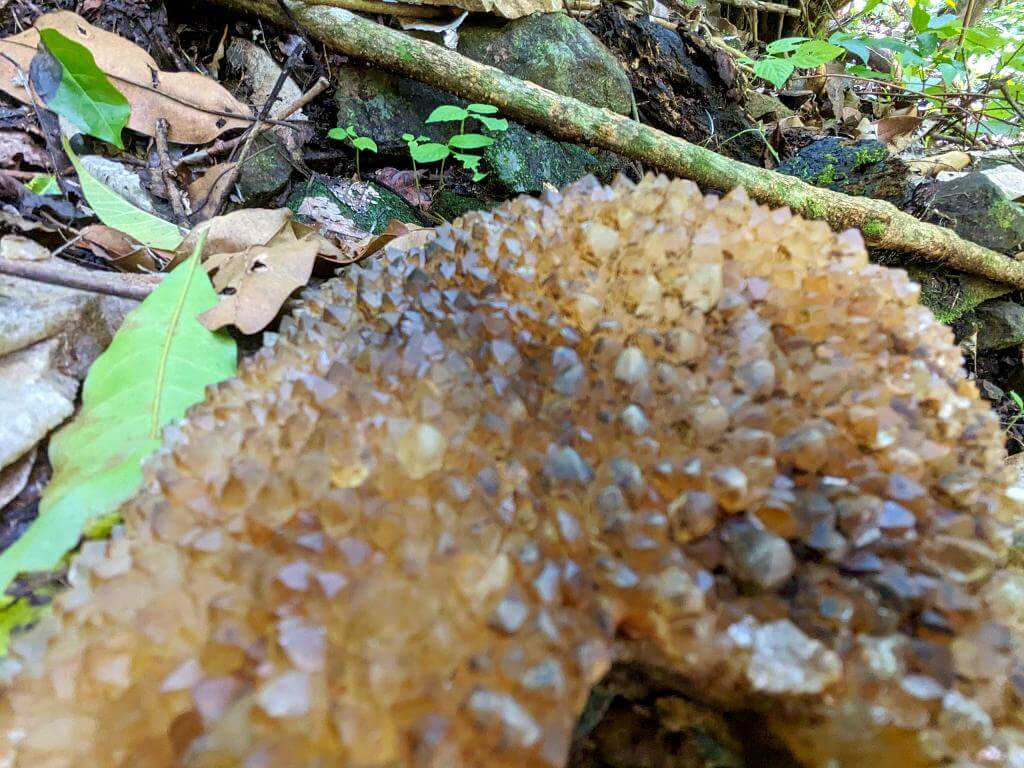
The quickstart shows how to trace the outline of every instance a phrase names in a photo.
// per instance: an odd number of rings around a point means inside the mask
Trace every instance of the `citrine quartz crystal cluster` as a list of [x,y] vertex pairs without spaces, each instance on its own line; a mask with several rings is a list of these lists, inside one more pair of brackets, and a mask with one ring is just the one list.
[[644,670],[666,692],[722,713],[742,713],[791,765],[814,767],[1024,766],[1024,579],[1003,567],[1020,504],[1002,467],[1000,426],[963,375],[951,334],[917,304],[917,289],[903,273],[869,264],[859,236],[751,204],[741,192],[705,198],[691,182],[649,178],[608,188],[591,183],[464,217],[423,250],[381,255],[312,292],[272,345],[192,411],[149,467],[144,491],[124,509],[125,527],[113,540],[84,544],[52,617],[15,641],[0,707],[4,764],[22,767],[315,766],[450,768],[564,766],[589,692],[616,664]]

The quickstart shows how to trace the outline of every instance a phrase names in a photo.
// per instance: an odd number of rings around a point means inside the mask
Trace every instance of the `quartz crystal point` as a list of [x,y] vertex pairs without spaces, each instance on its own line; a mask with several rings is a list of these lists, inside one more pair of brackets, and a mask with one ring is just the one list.
[[918,289],[903,272],[869,264],[859,235],[751,204],[742,191],[705,198],[691,182],[649,178],[608,188],[592,182],[465,216],[420,251],[383,253],[312,292],[272,345],[192,411],[147,468],[145,488],[125,509],[122,536],[82,548],[51,618],[15,640],[0,706],[2,764],[21,768],[306,767],[526,768],[564,766],[590,690],[616,665],[643,670],[667,695],[752,722],[786,764],[820,768],[1024,767],[1024,579],[1004,567],[1020,502],[1003,467],[999,424],[962,372],[951,334],[918,304]]

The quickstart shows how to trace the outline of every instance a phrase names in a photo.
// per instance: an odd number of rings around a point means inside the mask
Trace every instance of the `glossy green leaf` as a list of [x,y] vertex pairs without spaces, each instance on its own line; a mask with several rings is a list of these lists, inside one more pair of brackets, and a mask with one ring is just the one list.
[[795,66],[790,60],[786,59],[771,57],[756,62],[754,66],[754,74],[759,77],[769,82],[777,88],[781,89],[795,70]]
[[460,122],[468,118],[471,114],[466,110],[453,105],[443,105],[434,109],[425,121],[426,123],[449,122]]
[[328,132],[328,137],[335,140],[341,141],[345,141],[349,138],[346,129],[341,127],[333,127]]
[[411,142],[415,141],[415,137],[411,134],[409,133],[403,133],[401,139],[406,142]]
[[860,58],[864,65],[868,64],[871,51],[868,41],[864,38],[841,32],[835,32],[829,37],[829,42],[842,47],[848,52]]
[[85,133],[123,148],[122,132],[130,117],[131,109],[128,101],[114,86],[103,71],[99,69],[91,52],[84,46],[66,37],[55,29],[39,29],[41,46],[30,67],[30,77],[34,89],[49,108],[67,119]]
[[458,149],[466,150],[483,148],[494,144],[494,139],[480,134],[470,133],[452,136],[449,142],[449,146]]
[[41,499],[39,516],[16,542],[0,555],[0,593],[21,573],[52,570],[76,544],[88,522],[115,511],[134,494],[142,479],[142,461],[160,445],[163,426],[183,417],[188,408],[204,398],[206,387],[234,375],[236,368],[236,346],[230,335],[208,331],[195,317],[215,305],[219,299],[199,261],[201,241],[193,255],[169,274],[150,296],[128,315],[107,350],[93,363],[83,387],[81,411],[50,440],[49,455],[54,474]]
[[414,161],[418,163],[429,163],[439,161],[449,156],[450,150],[446,145],[432,142],[423,144],[410,144],[410,152]]
[[24,184],[31,192],[38,195],[53,196],[60,195],[61,191],[58,183],[56,177],[50,174],[37,174]]
[[467,110],[475,115],[490,115],[497,114],[498,108],[489,104],[474,103],[467,106]]
[[81,163],[65,138],[64,148],[78,175],[82,191],[82,195],[101,221],[108,226],[129,235],[142,244],[155,248],[171,251],[177,248],[183,240],[183,234],[177,225],[155,216],[136,207],[115,193],[88,172]]
[[482,159],[482,157],[478,155],[458,153],[454,153],[453,155],[461,164],[466,170],[477,170],[478,167]]
[[366,137],[356,137],[351,141],[355,149],[363,151],[368,151],[376,153],[378,151],[378,147],[376,143],[372,138]]

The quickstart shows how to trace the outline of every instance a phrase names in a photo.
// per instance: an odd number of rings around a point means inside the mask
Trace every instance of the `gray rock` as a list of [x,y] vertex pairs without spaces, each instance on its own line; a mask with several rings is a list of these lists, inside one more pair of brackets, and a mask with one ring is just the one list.
[[[469,21],[460,28],[459,52],[474,60],[500,68],[507,73],[596,106],[627,114],[632,107],[630,82],[618,62],[581,23],[562,13],[533,15],[508,22],[485,19]],[[382,153],[406,154],[402,134],[425,135],[436,141],[444,142],[454,133],[452,124],[424,124],[425,119],[437,105],[467,103],[451,94],[416,81],[354,64],[343,69],[335,93],[339,126],[353,125],[360,134],[373,137]],[[625,162],[611,153],[592,153],[583,147],[553,140],[514,124],[485,153],[489,182],[503,196],[541,189],[545,180],[559,187],[591,173],[608,180]]]
[[136,304],[128,300],[102,296],[0,275],[0,469],[17,460],[72,413],[79,380],[84,377],[93,360],[105,349],[124,316]]
[[254,140],[252,149],[239,172],[238,187],[242,200],[241,207],[259,207],[269,202],[281,192],[290,179],[292,167],[287,154],[279,139],[271,135],[264,135]]
[[288,202],[289,207],[294,211],[298,220],[316,225],[322,234],[351,241],[358,240],[369,234],[378,234],[384,231],[391,220],[397,220],[408,223],[423,224],[423,220],[404,199],[375,182],[355,182],[347,179],[322,177],[317,176],[294,190]]
[[964,238],[1002,253],[1015,254],[1024,248],[1024,208],[1009,200],[996,184],[981,172],[973,172],[963,177],[936,184],[928,204],[929,220],[951,228]]
[[1019,345],[1024,343],[1024,306],[1007,300],[992,300],[978,307],[975,314],[978,326],[977,341],[977,351],[996,350]]

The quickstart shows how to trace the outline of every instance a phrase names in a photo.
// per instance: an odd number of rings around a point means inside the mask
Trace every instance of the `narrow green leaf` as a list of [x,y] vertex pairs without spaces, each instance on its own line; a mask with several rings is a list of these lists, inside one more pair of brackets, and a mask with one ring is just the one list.
[[468,111],[477,115],[483,114],[484,115],[492,115],[498,113],[498,108],[489,104],[474,103],[467,106],[467,111]]
[[55,176],[48,174],[37,174],[30,179],[25,185],[33,194],[53,196],[62,194],[60,188]]
[[352,143],[355,149],[363,151],[368,151],[376,153],[378,151],[378,147],[376,143],[372,138],[366,137],[357,137],[353,139]]
[[453,105],[443,105],[434,109],[425,121],[426,123],[447,122],[460,122],[466,119],[470,116],[468,111]]
[[63,146],[79,177],[83,196],[101,221],[112,228],[129,235],[142,244],[152,247],[170,251],[176,249],[183,239],[183,234],[178,226],[151,214],[136,207],[104,185],[84,168],[70,146],[68,140],[64,138]]
[[416,163],[427,163],[439,161],[449,156],[450,152],[449,148],[443,144],[435,143],[428,143],[424,144],[410,144],[410,152],[413,159]]
[[236,343],[226,334],[209,332],[195,317],[215,305],[219,299],[199,261],[201,241],[192,257],[174,269],[145,301],[128,315],[107,350],[93,363],[83,387],[81,411],[50,440],[49,455],[54,474],[41,499],[39,516],[15,543],[0,555],[0,594],[19,573],[51,570],[78,542],[86,523],[115,510],[134,494],[142,478],[141,461],[158,448],[164,425],[183,416],[188,408],[203,398],[207,386],[233,376],[236,368]]
[[771,57],[756,62],[754,66],[754,74],[771,83],[777,88],[781,89],[795,70],[795,66],[790,60],[786,59]]
[[122,132],[130,117],[131,109],[128,101],[113,85],[103,71],[99,69],[91,52],[84,46],[66,37],[55,29],[44,28],[39,30],[41,46],[30,67],[30,77],[33,87],[49,108],[67,119],[85,133],[123,148]]
[[451,137],[448,145],[454,148],[463,150],[484,148],[493,144],[495,139],[479,134],[472,133],[468,133]]

